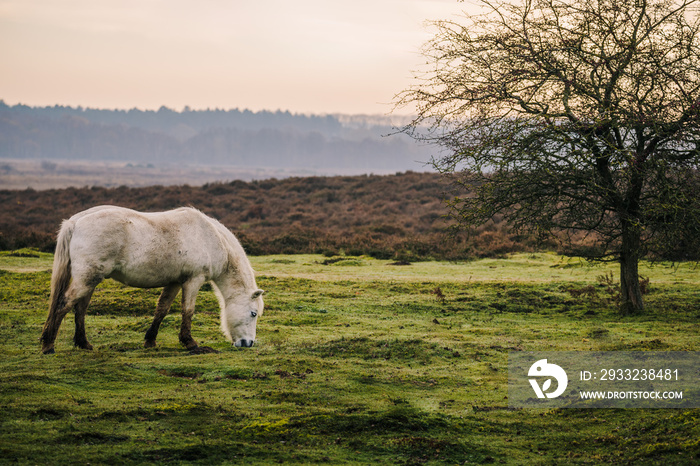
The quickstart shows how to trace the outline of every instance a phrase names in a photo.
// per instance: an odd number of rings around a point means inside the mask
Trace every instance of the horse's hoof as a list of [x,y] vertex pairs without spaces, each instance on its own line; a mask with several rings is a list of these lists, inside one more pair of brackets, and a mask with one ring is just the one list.
[[190,349],[189,353],[192,355],[205,354],[209,354],[214,353],[216,354],[221,352],[210,347],[204,346],[198,346],[191,349]]
[[47,350],[43,350],[42,353],[46,355],[51,354],[55,354],[55,349],[53,348],[51,348]]

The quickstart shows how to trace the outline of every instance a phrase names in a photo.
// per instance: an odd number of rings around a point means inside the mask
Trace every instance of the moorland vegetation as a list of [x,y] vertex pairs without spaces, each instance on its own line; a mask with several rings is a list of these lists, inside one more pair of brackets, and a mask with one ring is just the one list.
[[534,237],[517,235],[510,232],[505,222],[496,217],[469,235],[450,235],[442,201],[445,185],[438,173],[405,172],[387,176],[370,175],[364,176],[303,177],[246,182],[211,183],[201,186],[155,186],[139,188],[114,188],[92,187],[42,190],[0,190],[0,249],[8,250],[29,247],[51,252],[55,245],[55,235],[61,221],[80,211],[97,205],[110,204],[146,211],[159,211],[185,206],[192,206],[219,220],[236,234],[249,254],[312,253],[334,255],[341,253],[407,261],[430,258],[439,259],[462,259],[502,256],[507,253],[532,251],[538,248],[556,248],[555,243],[539,244]]

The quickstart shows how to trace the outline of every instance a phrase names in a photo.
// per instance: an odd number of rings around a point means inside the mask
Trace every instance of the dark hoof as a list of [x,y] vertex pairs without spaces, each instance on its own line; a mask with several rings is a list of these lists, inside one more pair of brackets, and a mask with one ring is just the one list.
[[50,348],[50,349],[43,351],[43,354],[47,355],[50,354],[55,354],[55,350],[54,348]]
[[221,352],[210,347],[204,346],[197,346],[197,347],[190,349],[189,352],[191,355],[206,354],[214,353],[217,354]]

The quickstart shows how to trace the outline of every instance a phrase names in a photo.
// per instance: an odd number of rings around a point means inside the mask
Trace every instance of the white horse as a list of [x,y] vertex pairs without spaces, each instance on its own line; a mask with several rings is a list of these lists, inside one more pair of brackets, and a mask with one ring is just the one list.
[[75,345],[83,349],[93,349],[85,335],[85,317],[87,308],[95,287],[105,278],[112,278],[130,286],[142,288],[164,287],[157,304],[154,320],[145,337],[145,347],[154,347],[159,327],[177,294],[182,288],[182,322],[179,337],[181,343],[191,352],[214,352],[211,348],[199,347],[191,335],[191,325],[197,293],[205,282],[210,282],[218,298],[221,310],[221,329],[227,339],[239,347],[251,347],[255,342],[257,318],[263,313],[262,290],[257,288],[253,270],[241,245],[232,233],[219,222],[192,208],[184,208],[158,213],[143,213],[115,206],[100,206],[83,211],[64,221],[58,235],[51,282],[50,308],[41,338],[43,354],[54,353],[54,343],[62,320],[71,309],[75,309]]

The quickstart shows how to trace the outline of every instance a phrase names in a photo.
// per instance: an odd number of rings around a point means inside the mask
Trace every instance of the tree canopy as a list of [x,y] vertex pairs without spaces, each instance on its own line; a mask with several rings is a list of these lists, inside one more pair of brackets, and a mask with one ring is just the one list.
[[448,202],[452,216],[467,227],[483,223],[497,214],[504,215],[516,229],[567,239],[584,232],[593,246],[575,252],[588,258],[619,260],[623,313],[643,309],[637,266],[639,259],[650,252],[671,251],[680,258],[698,245],[700,234],[699,176],[700,154],[700,24],[693,8],[697,0],[526,0],[518,3],[483,1],[484,14],[467,16],[465,22],[439,21],[435,37],[424,47],[430,70],[417,77],[418,83],[397,96],[397,105],[416,105],[417,117],[402,130],[418,139],[437,143],[443,150],[431,162],[440,172],[452,174],[458,192]]

